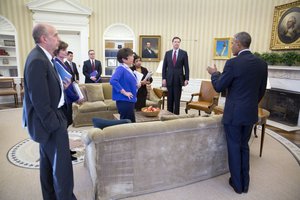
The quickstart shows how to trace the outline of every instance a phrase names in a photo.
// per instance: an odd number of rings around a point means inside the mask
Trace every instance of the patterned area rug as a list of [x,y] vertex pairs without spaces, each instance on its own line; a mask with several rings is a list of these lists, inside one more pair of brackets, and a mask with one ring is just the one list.
[[283,137],[275,132],[269,129],[266,129],[266,133],[282,144],[286,149],[290,151],[290,152],[294,157],[297,161],[300,166],[300,148],[296,145],[287,139]]
[[[34,169],[39,169],[39,144],[35,142],[28,138],[22,141],[15,145],[8,151],[7,156],[8,160],[13,164],[20,167]],[[69,136],[70,147],[71,149],[72,150],[78,152],[72,156],[77,157],[77,160],[71,162],[74,164],[82,163],[84,160],[85,147],[84,144],[81,139],[81,135],[87,131],[70,131],[68,132]]]

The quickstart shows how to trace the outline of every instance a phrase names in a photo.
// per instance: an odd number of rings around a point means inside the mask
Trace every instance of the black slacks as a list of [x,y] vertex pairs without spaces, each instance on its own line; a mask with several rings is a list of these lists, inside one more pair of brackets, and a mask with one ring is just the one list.
[[168,91],[167,100],[167,107],[168,111],[173,113],[177,115],[181,114],[180,113],[180,102],[182,90],[182,86],[176,85],[172,86],[167,86]]
[[119,113],[120,115],[120,119],[127,119],[131,120],[132,124],[134,122],[136,122],[135,115],[135,110],[134,112],[135,107],[135,103],[134,102],[122,101],[116,101],[116,105]]
[[249,174],[249,149],[248,142],[250,138],[253,125],[243,125],[237,126],[225,124],[224,123],[224,127],[226,135],[228,154],[228,160],[231,179],[237,191],[241,192],[245,189],[249,187],[249,183],[250,179]]
[[73,192],[74,183],[73,176],[73,171],[70,153],[69,146],[69,142],[66,124],[65,118],[62,108],[58,114],[59,114],[58,118],[60,118],[62,123],[61,127],[56,131],[52,133],[48,141],[44,144],[40,144],[40,178],[42,190],[43,198],[45,200],[77,200]]

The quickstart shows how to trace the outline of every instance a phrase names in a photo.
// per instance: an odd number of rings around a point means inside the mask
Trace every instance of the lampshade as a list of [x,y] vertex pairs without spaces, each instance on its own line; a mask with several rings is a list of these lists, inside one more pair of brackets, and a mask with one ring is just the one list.
[[162,73],[163,61],[162,59],[159,63],[158,67],[157,68],[156,73],[160,73],[161,74]]

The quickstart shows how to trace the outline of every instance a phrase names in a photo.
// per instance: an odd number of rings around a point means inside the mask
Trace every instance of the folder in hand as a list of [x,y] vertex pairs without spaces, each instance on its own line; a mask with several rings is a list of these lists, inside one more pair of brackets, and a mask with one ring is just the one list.
[[[90,77],[94,76],[95,78],[98,74],[98,72],[99,71],[95,70],[94,71],[90,73]],[[100,77],[95,81],[96,83],[100,81],[101,77]]]
[[60,76],[62,80],[62,81],[67,82],[71,80],[72,76],[59,62],[55,62],[55,68],[57,72]]

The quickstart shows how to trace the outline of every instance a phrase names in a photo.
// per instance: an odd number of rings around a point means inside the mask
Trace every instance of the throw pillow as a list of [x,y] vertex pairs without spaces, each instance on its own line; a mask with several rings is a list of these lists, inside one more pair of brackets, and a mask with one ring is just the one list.
[[110,120],[99,118],[94,118],[92,119],[93,125],[96,128],[104,129],[106,127],[112,126],[120,124],[129,123],[131,123],[131,120],[127,119],[114,120]]
[[102,84],[98,84],[95,83],[91,84],[86,84],[85,86],[86,88],[88,101],[92,102],[99,101],[104,101],[104,97],[103,92]]
[[191,118],[195,117],[195,114],[186,114],[182,115],[162,115],[160,118],[161,121],[173,120],[176,119],[187,118]]
[[88,101],[87,94],[86,93],[86,89],[84,85],[79,85],[79,87],[84,97],[83,102]]

